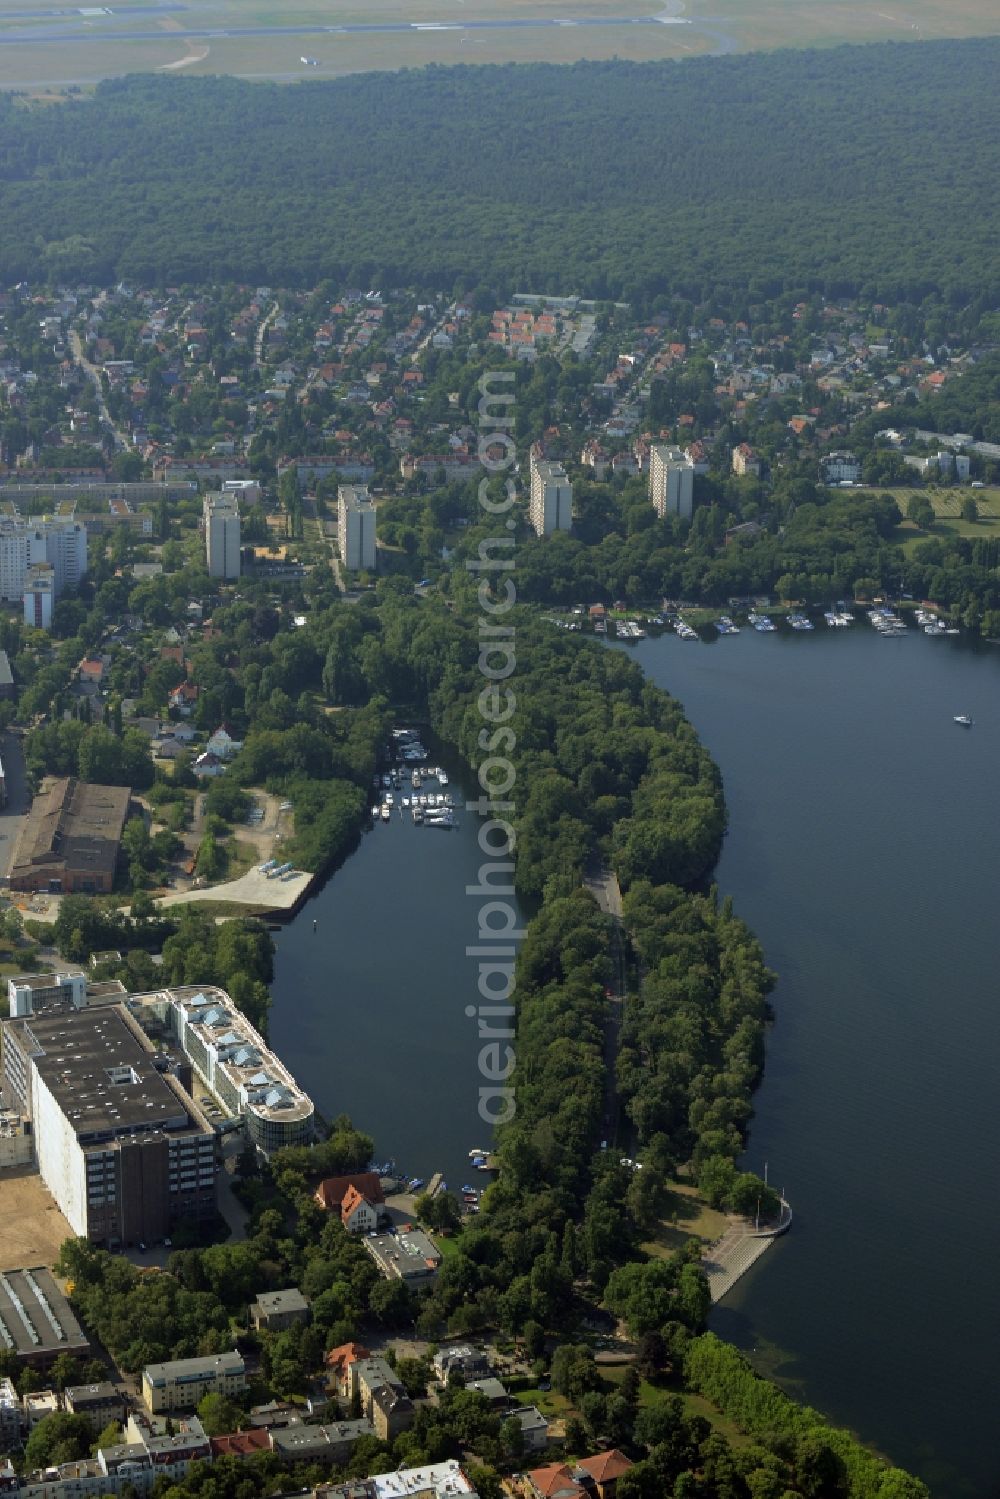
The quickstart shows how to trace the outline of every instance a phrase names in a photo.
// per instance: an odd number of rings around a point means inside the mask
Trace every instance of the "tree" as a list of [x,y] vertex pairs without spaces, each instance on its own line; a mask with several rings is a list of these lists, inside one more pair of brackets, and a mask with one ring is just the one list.
[[89,1455],[93,1436],[90,1424],[82,1415],[59,1411],[42,1418],[31,1432],[25,1445],[24,1456],[26,1470],[43,1468],[77,1460]]
[[967,495],[962,499],[961,510],[961,518],[967,522],[974,522],[978,520],[979,516],[977,501],[973,495]]
[[929,499],[925,495],[913,494],[907,502],[907,518],[921,529],[927,530],[933,527],[935,519],[934,509]]
[[208,1436],[217,1436],[237,1430],[243,1414],[238,1405],[230,1399],[218,1393],[213,1392],[205,1395],[197,1405],[197,1414]]

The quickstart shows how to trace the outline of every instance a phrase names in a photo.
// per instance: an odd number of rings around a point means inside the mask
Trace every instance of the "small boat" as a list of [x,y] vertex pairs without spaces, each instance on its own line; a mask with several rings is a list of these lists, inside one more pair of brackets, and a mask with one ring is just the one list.
[[423,821],[423,812],[419,805],[414,804],[411,809],[411,815],[414,823],[419,824]]
[[444,786],[448,785],[449,779],[447,774],[442,768],[438,774],[438,778],[441,785]]
[[391,807],[387,804],[384,803],[380,809],[380,814],[383,821],[388,822],[391,816]]
[[401,799],[401,803],[403,808],[409,807],[410,803],[410,798],[404,795]]
[[953,720],[955,723],[965,727],[969,727],[973,726],[974,720],[969,714],[960,714],[959,715],[955,715]]
[[386,791],[384,798],[384,804],[390,808],[394,805],[394,798],[391,791]]
[[468,1158],[474,1161],[477,1159],[484,1159],[488,1153],[487,1151],[481,1148],[473,1148],[468,1153]]
[[471,1194],[478,1197],[478,1191],[470,1184],[463,1184],[461,1189],[464,1194]]
[[409,1180],[407,1184],[409,1191],[417,1191],[425,1185],[425,1180],[418,1177],[416,1177]]

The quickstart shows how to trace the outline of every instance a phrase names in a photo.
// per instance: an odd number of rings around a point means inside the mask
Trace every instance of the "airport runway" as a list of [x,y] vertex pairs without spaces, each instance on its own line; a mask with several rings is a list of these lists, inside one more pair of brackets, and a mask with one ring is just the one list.
[[[79,27],[20,30],[0,33],[2,45],[32,45],[70,41],[76,42],[212,40],[246,37],[301,37],[331,35],[364,35],[419,32],[430,33],[497,30],[674,25],[690,25],[683,17],[647,16],[632,17],[547,18],[505,18],[459,22],[396,22],[335,25],[269,26],[217,28],[178,27],[167,32],[160,30],[123,30],[100,27],[84,30]],[[146,12],[183,8],[164,5],[159,7],[148,7]],[[80,16],[81,22],[96,18]]]

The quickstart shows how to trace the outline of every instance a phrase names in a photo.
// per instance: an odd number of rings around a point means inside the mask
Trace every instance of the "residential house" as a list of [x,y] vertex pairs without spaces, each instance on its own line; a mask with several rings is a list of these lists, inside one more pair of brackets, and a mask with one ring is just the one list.
[[353,1235],[374,1232],[377,1228],[379,1215],[377,1207],[366,1199],[353,1184],[348,1189],[341,1204],[341,1220],[348,1233]]
[[283,1290],[260,1293],[250,1308],[251,1319],[255,1328],[271,1331],[281,1331],[295,1324],[308,1321],[310,1317],[310,1303],[297,1287]]
[[734,447],[732,451],[732,470],[738,476],[743,477],[748,476],[759,477],[761,473],[761,462],[758,456],[750,445],[744,442]]
[[375,1206],[384,1204],[384,1196],[379,1175],[374,1172],[363,1172],[328,1178],[321,1181],[314,1194],[315,1198],[319,1205],[328,1211],[340,1212],[343,1201],[349,1189],[354,1186],[367,1201]]
[[436,1378],[443,1383],[447,1383],[450,1376],[453,1372],[460,1374],[464,1382],[488,1377],[492,1371],[485,1351],[466,1344],[441,1347],[433,1356],[432,1365]]
[[385,1441],[392,1441],[413,1422],[415,1409],[395,1371],[380,1357],[352,1361],[349,1366],[350,1398],[359,1398],[362,1415],[371,1422],[378,1437]]
[[180,684],[168,694],[168,704],[171,709],[178,712],[184,717],[189,717],[195,707],[199,693],[198,685],[185,681]]
[[225,763],[214,753],[206,751],[197,757],[191,767],[192,773],[199,778],[213,778],[223,774],[226,768]]
[[334,1348],[327,1353],[325,1362],[339,1397],[345,1400],[350,1397],[351,1390],[350,1367],[356,1362],[367,1360],[372,1356],[370,1350],[358,1343],[351,1342]]
[[223,761],[233,758],[243,747],[243,742],[236,740],[226,725],[222,724],[214,731],[207,741],[206,749]]

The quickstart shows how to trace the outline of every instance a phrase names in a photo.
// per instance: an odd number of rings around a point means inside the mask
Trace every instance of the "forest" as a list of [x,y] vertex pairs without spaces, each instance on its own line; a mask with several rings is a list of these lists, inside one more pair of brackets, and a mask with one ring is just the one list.
[[133,76],[100,84],[94,96],[37,108],[11,95],[0,100],[0,261],[7,280],[128,279],[147,284],[234,280],[305,287],[330,276],[365,286],[382,284],[560,290],[644,302],[667,290],[691,296],[729,284],[765,296],[791,286],[836,294],[865,290],[893,300],[939,292],[956,301],[1000,289],[1000,250],[994,204],[982,186],[996,177],[1000,150],[995,79],[1000,69],[1000,40],[986,38],[638,64],[619,62],[419,70],[282,86],[225,79]]

